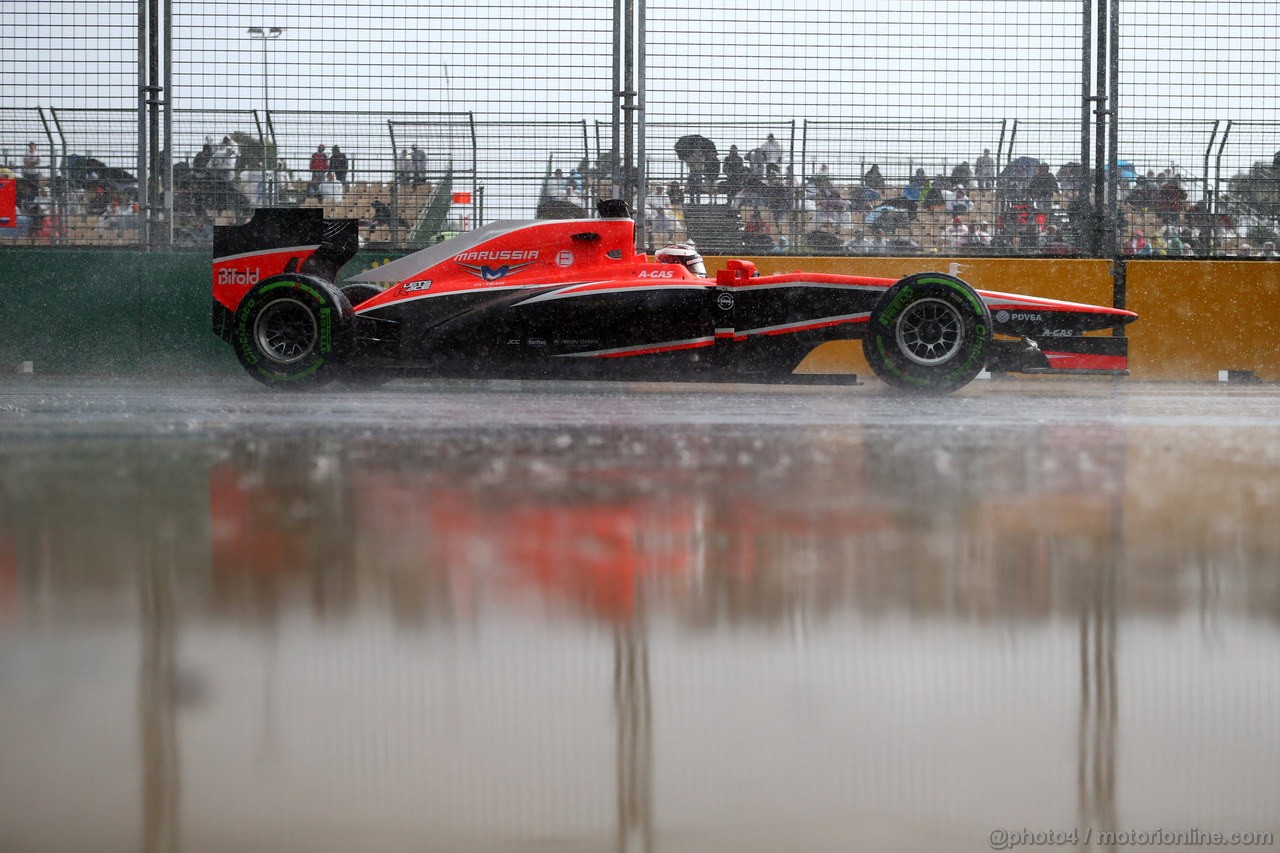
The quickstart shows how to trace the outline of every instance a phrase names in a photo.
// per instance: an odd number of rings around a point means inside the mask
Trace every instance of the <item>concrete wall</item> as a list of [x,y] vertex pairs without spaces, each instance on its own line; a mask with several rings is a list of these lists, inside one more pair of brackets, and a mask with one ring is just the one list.
[[[0,252],[0,370],[9,374],[29,360],[38,374],[107,375],[237,375],[240,370],[230,349],[210,333],[210,259],[207,253],[151,253],[105,250],[6,249]],[[1215,381],[1220,370],[1248,370],[1267,380],[1280,380],[1280,263],[1259,261],[1150,260],[1128,263],[1128,306],[1142,317],[1129,327],[1132,375],[1140,379]],[[947,270],[952,262],[960,264],[959,275],[977,287],[1099,304],[1111,304],[1112,284],[1108,261],[1063,259],[952,258],[931,256],[911,258],[762,257],[754,260],[763,274],[792,271],[853,273],[897,278],[914,271]],[[803,366],[804,370],[868,372],[857,342],[833,342],[813,353]],[[395,257],[362,253],[344,269],[349,275]],[[712,275],[724,259],[708,259]]]

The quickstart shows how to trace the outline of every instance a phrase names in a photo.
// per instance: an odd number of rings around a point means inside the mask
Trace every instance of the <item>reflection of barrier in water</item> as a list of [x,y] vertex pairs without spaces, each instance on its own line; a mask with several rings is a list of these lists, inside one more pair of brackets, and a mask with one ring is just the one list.
[[643,626],[627,624],[615,627],[613,639],[614,649],[614,678],[613,682],[616,734],[617,851],[639,849],[647,853],[653,849],[654,814],[654,766],[651,686],[647,635]]
[[181,849],[180,816],[180,759],[177,719],[178,680],[176,670],[177,618],[173,592],[173,574],[176,567],[154,555],[139,572],[140,620],[142,632],[138,698],[144,846],[145,853],[167,853]]
[[[1118,706],[1117,633],[1119,582],[1125,554],[1125,507],[1122,488],[1117,488],[1108,496],[1106,517],[1111,543],[1106,558],[1081,567],[1085,582],[1079,627],[1080,701],[1077,743],[1077,813],[1080,825],[1111,832],[1118,830],[1116,762],[1119,716]],[[1123,483],[1126,446],[1124,433],[1119,433],[1106,445],[1110,451],[1109,465]]]

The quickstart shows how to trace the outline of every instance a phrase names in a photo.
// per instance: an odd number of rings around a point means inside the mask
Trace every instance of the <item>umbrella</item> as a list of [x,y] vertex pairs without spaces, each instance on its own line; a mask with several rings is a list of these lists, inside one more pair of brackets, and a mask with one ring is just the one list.
[[[1137,170],[1130,161],[1117,160],[1117,168],[1121,178],[1126,181],[1133,183],[1137,177]],[[1109,174],[1109,164],[1107,168]]]
[[64,160],[64,171],[72,185],[82,188],[94,183],[108,184],[117,189],[123,190],[136,185],[136,180],[132,174],[123,169],[109,166],[98,159],[81,155],[68,155]]
[[1023,156],[1010,160],[998,176],[1001,182],[1010,181],[1027,181],[1034,175],[1038,167],[1043,161],[1036,158]]
[[1025,195],[1031,179],[1043,161],[1032,157],[1018,157],[1009,161],[999,175],[998,180],[998,186],[1007,198],[1016,200]]
[[714,157],[719,155],[716,146],[710,139],[696,133],[680,137],[676,142],[674,148],[677,157],[683,161],[687,161],[696,154],[709,154]]

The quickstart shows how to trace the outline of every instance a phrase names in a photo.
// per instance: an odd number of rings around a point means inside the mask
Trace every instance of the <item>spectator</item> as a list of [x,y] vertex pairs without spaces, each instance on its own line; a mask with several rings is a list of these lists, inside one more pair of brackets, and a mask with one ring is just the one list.
[[774,176],[779,173],[782,156],[782,150],[773,133],[769,133],[765,141],[760,148],[764,160],[767,176]]
[[[775,228],[781,231],[784,226],[784,220],[789,220],[795,207],[796,199],[796,190],[792,168],[787,166],[787,175],[782,177],[775,176],[768,181],[764,191],[768,209],[773,217]],[[779,247],[783,246],[783,241],[779,239]]]
[[41,159],[36,142],[32,141],[27,143],[27,151],[23,159],[21,177],[32,189],[33,193],[38,193],[41,177]]
[[1131,237],[1124,244],[1122,248],[1123,253],[1127,255],[1150,255],[1152,251],[1149,243],[1146,239],[1143,231],[1139,229],[1134,231]]
[[368,237],[371,241],[375,233],[381,228],[385,229],[390,237],[394,223],[401,229],[407,229],[408,223],[402,218],[397,218],[393,216],[392,208],[383,201],[376,199],[372,202],[374,214]]
[[954,216],[950,225],[944,230],[943,235],[950,249],[958,251],[966,247],[969,234],[969,229],[963,222],[961,216]]
[[334,145],[332,149],[332,153],[329,160],[329,168],[335,178],[342,186],[345,189],[347,185],[348,169],[348,159],[346,154],[340,150],[339,145]]
[[763,151],[758,147],[748,152],[746,159],[747,166],[752,177],[763,181],[766,176],[766,165]]
[[275,173],[264,164],[257,170],[254,176],[254,204],[258,207],[265,207],[271,205],[274,196],[275,180],[274,182]]
[[945,208],[947,200],[944,188],[946,180],[942,175],[938,175],[933,181],[926,180],[921,192],[921,205],[927,210]]
[[654,239],[664,242],[672,242],[672,231],[667,211],[667,198],[660,183],[651,184],[645,199],[645,205],[650,224],[650,233]]
[[991,236],[988,229],[988,224],[984,222],[980,224],[971,224],[969,227],[969,232],[964,241],[965,247],[970,250],[978,250],[991,244]]
[[1050,223],[1045,226],[1038,239],[1038,247],[1041,251],[1057,253],[1063,253],[1069,251],[1070,247],[1063,238],[1057,225]]
[[975,166],[975,175],[979,190],[986,192],[993,189],[996,176],[995,164],[989,149],[984,149],[983,153],[977,160]]
[[723,170],[725,177],[724,189],[727,195],[734,196],[739,192],[745,183],[748,174],[746,165],[739,153],[736,145],[731,145],[730,149],[723,162]]
[[415,144],[411,146],[412,175],[412,184],[415,188],[425,183],[426,167],[426,155],[425,151]]
[[673,181],[669,183],[667,190],[667,196],[672,210],[678,210],[683,207],[684,199],[684,194],[678,182]]
[[718,191],[718,181],[720,173],[720,160],[716,153],[710,150],[704,151],[704,175],[708,191],[713,195]]
[[1041,212],[1047,212],[1052,209],[1054,196],[1060,192],[1060,187],[1048,164],[1042,162],[1037,165],[1036,171],[1028,183],[1028,195],[1036,209]]
[[953,188],[961,188],[968,190],[970,182],[973,178],[973,174],[967,161],[965,161],[953,168],[950,178]]
[[230,157],[233,169],[238,167],[240,155],[240,150],[239,146],[231,136],[227,135],[223,139],[221,143],[224,149],[230,149]]
[[876,191],[878,195],[882,195],[885,188],[885,181],[878,164],[873,164],[863,176],[863,186]]
[[1237,257],[1251,257],[1253,254],[1251,246],[1247,243],[1241,242],[1237,249]]
[[1147,210],[1154,207],[1156,191],[1153,174],[1149,172],[1147,176],[1137,176],[1134,186],[1127,199],[1130,206],[1136,210]]
[[760,209],[755,207],[751,216],[744,225],[744,246],[751,252],[767,252],[772,250],[775,244],[769,232],[768,226],[763,217]]
[[1164,223],[1171,224],[1178,222],[1185,207],[1187,196],[1186,192],[1181,188],[1179,179],[1175,176],[1170,178],[1157,189],[1155,197],[1155,208]]
[[904,187],[901,194],[900,203],[906,211],[910,219],[915,219],[917,215],[917,210],[928,182],[922,169],[917,169],[916,173],[912,176]]
[[954,214],[966,214],[972,210],[973,203],[963,187],[958,187],[946,202],[947,211]]
[[866,214],[865,223],[876,235],[892,235],[896,229],[907,225],[910,217],[908,212],[890,204],[882,204]]
[[882,247],[882,240],[877,236],[866,236],[862,230],[855,230],[851,239],[846,244],[845,249],[854,254],[865,255],[876,254]]
[[323,202],[328,202],[333,204],[337,204],[341,203],[344,197],[344,187],[336,178],[335,174],[331,170],[326,172],[318,188],[318,197]]
[[695,204],[700,203],[707,167],[707,154],[700,150],[690,154],[686,161],[688,170],[687,177],[689,200]]
[[408,185],[410,180],[412,164],[410,154],[408,149],[402,149],[396,163],[395,174],[396,183],[401,186]]
[[880,203],[882,196],[876,189],[869,186],[865,186],[855,189],[851,194],[850,205],[852,210],[864,212],[869,211]]
[[321,144],[311,156],[309,165],[310,177],[307,193],[308,197],[319,198],[319,188],[329,169],[329,163],[325,145]]
[[1259,255],[1259,257],[1264,258],[1273,259],[1277,257],[1276,245],[1274,241],[1265,241]]
[[238,155],[238,148],[230,142],[229,138],[224,138],[224,142],[219,150],[214,153],[208,165],[208,169],[215,178],[229,182],[234,180]]
[[567,185],[562,169],[556,168],[547,183],[547,194],[550,199],[555,200],[564,200],[568,198]]
[[16,201],[19,208],[24,209],[33,204],[40,191],[41,169],[41,159],[38,153],[38,148],[35,142],[29,142],[24,156],[20,178],[16,183]]
[[192,161],[192,170],[196,178],[203,179],[207,177],[207,173],[213,158],[213,149],[210,141],[203,144],[201,151],[196,154]]

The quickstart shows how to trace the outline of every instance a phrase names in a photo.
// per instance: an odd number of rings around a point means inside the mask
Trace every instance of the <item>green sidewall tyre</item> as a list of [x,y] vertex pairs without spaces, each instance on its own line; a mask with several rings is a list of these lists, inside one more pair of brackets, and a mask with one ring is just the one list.
[[955,277],[939,273],[920,273],[903,278],[888,289],[872,311],[863,345],[864,355],[876,376],[894,389],[917,394],[948,394],[970,383],[985,368],[991,349],[992,323],[989,310],[972,287]]
[[324,279],[302,274],[286,274],[267,279],[254,286],[241,301],[234,318],[232,345],[241,364],[253,378],[272,388],[299,389],[318,387],[334,379],[351,347],[353,315],[349,302],[338,289]]

